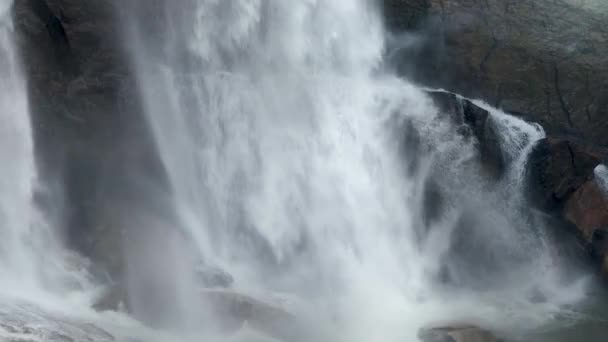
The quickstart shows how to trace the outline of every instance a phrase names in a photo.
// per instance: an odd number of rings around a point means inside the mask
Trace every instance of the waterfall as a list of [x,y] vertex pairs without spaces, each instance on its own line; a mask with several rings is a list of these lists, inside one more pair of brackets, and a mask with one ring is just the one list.
[[28,105],[27,85],[21,71],[10,12],[12,1],[0,0],[0,159],[5,161],[0,174],[0,340],[181,341],[208,339],[224,341],[279,340],[292,341],[417,341],[420,328],[440,322],[471,323],[509,337],[520,337],[577,314],[569,309],[585,296],[586,277],[568,277],[570,268],[551,241],[551,228],[542,216],[526,207],[524,173],[529,153],[544,133],[540,127],[511,116],[484,103],[457,97],[461,108],[465,100],[486,111],[506,167],[498,179],[490,178],[480,157],[480,144],[456,113],[447,113],[425,90],[391,73],[385,65],[385,33],[376,0],[186,0],[178,2],[159,0],[130,0],[124,3],[126,44],[146,120],[165,172],[157,184],[147,175],[136,188],[149,187],[120,203],[121,231],[126,257],[123,278],[114,279],[126,293],[128,312],[97,312],[91,308],[101,292],[89,273],[89,262],[63,246],[60,223],[52,220],[54,208],[41,205],[36,196],[48,190],[36,165],[36,153]]
[[4,291],[11,291],[24,286],[33,286],[39,281],[38,258],[30,252],[37,242],[31,239],[38,219],[33,208],[33,190],[36,177],[34,163],[31,131],[25,85],[19,71],[17,56],[12,39],[13,28],[10,16],[11,1],[3,0],[0,4],[0,147],[0,158],[5,161],[0,174],[0,226],[3,232],[3,237],[0,243],[0,282]]
[[4,296],[25,298],[29,299],[51,295],[65,295],[68,289],[81,289],[88,283],[86,270],[82,260],[61,247],[57,233],[44,212],[36,203],[36,193],[43,190],[39,183],[35,162],[32,130],[29,113],[26,85],[20,70],[19,57],[13,39],[14,30],[10,11],[13,1],[1,0],[0,5],[0,159],[4,161],[0,173],[0,228],[2,235],[0,242],[0,295]]
[[[189,251],[162,255],[163,264],[188,266],[162,270],[179,284],[174,309],[189,318],[198,313],[196,276],[189,271],[194,264],[216,267],[232,275],[235,289],[271,301],[277,299],[305,302],[299,314],[334,332],[338,340],[414,340],[417,329],[430,322],[457,318],[468,319],[503,330],[540,327],[563,304],[577,301],[582,284],[560,284],[560,262],[546,242],[541,221],[522,212],[523,171],[528,153],[543,130],[491,108],[491,119],[501,133],[501,144],[510,158],[507,181],[492,190],[475,161],[476,148],[434,105],[423,91],[383,69],[384,33],[378,11],[372,1],[264,1],[186,1],[181,6],[160,2],[145,8],[140,4],[129,21],[130,45],[147,116],[168,175],[176,220],[168,224],[185,235],[172,249]],[[436,219],[424,221],[422,212],[429,206],[442,207]],[[166,302],[155,304],[148,300],[143,311],[158,311]],[[435,187],[442,196],[428,200],[429,186]]]

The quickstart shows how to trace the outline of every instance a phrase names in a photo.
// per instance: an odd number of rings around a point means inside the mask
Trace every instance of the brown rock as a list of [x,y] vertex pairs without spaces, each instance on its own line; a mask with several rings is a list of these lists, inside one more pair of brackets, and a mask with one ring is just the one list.
[[608,262],[608,195],[596,180],[590,180],[581,186],[569,199],[565,205],[564,214],[567,219],[576,226],[581,236],[592,255],[600,260],[604,260],[604,269],[608,271],[606,262]]
[[307,335],[304,329],[298,323],[295,316],[283,309],[263,302],[248,296],[227,290],[206,290],[201,292],[204,304],[209,309],[213,319],[221,323],[221,329],[228,332],[237,330],[246,322],[254,329],[280,340],[293,341]]
[[594,169],[605,159],[607,154],[604,149],[593,147],[573,139],[549,137],[540,141],[531,154],[528,167],[532,203],[541,209],[550,210],[561,208],[571,195],[585,183],[592,178]]
[[595,232],[599,230],[608,229],[608,197],[604,191],[597,183],[596,180],[590,180],[581,186],[569,199],[566,203],[564,211],[567,219],[577,225],[587,240],[591,240]]
[[442,113],[450,116],[461,132],[466,136],[470,136],[474,137],[478,144],[479,155],[480,161],[484,171],[492,178],[497,179],[505,172],[506,161],[499,142],[499,133],[491,120],[489,120],[489,112],[486,110],[477,106],[469,100],[461,98],[452,93],[437,91],[429,91],[428,93]]

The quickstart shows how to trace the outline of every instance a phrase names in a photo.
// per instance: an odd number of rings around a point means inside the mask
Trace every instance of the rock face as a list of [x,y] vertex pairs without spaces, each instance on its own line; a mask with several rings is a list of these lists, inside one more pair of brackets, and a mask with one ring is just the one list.
[[147,199],[155,198],[149,192],[150,184],[164,186],[164,176],[138,103],[136,88],[119,38],[120,25],[114,1],[48,0],[15,0],[14,17],[28,85],[38,164],[49,191],[40,193],[38,199],[42,206],[50,207],[49,212],[63,211],[56,226],[67,227],[65,234],[68,244],[100,264],[114,277],[120,277],[124,268],[123,244],[127,228],[134,227],[133,217],[154,205]]
[[594,169],[608,157],[608,151],[603,149],[592,146],[576,140],[565,138],[554,138],[550,137],[539,142],[531,154],[528,169],[531,176],[532,202],[542,209],[549,210],[561,208],[573,193],[593,177]]
[[398,35],[408,32],[415,34],[415,39],[394,39],[391,55],[396,66],[404,74],[418,82],[433,87],[442,87],[470,98],[481,98],[496,106],[541,124],[550,135],[559,134],[575,135],[594,144],[608,145],[608,121],[605,115],[608,109],[608,28],[603,23],[608,22],[608,3],[595,0],[520,0],[516,1],[494,0],[383,0],[387,25]]
[[288,312],[282,309],[263,302],[248,296],[231,291],[219,290],[206,290],[201,292],[204,305],[210,310],[212,320],[221,323],[221,329],[227,332],[238,330],[246,321],[252,328],[280,340],[289,341],[297,340],[307,335],[303,327],[299,325],[295,316]]
[[593,257],[597,258],[602,264],[604,271],[608,273],[608,194],[602,187],[597,177],[584,183],[568,200],[565,205],[564,212],[567,219],[575,225],[578,229],[582,238]]
[[456,125],[462,129],[465,136],[471,136],[476,139],[479,152],[480,161],[484,171],[492,178],[499,178],[505,170],[506,162],[499,141],[499,133],[493,122],[489,118],[490,115],[488,111],[474,104],[469,100],[461,98],[454,94],[438,91],[430,91],[428,93],[443,114],[449,115]]

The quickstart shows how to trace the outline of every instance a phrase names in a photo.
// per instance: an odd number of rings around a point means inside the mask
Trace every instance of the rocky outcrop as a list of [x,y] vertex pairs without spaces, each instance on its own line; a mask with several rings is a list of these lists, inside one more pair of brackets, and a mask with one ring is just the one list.
[[577,228],[581,237],[592,256],[601,262],[604,272],[608,275],[608,194],[596,177],[586,182],[573,193],[565,204],[564,210],[564,214],[568,221],[574,224]]
[[69,313],[63,313],[51,312],[35,306],[24,303],[14,303],[11,306],[4,302],[0,310],[0,340],[6,342],[30,342],[35,341],[58,342],[73,342],[78,341],[101,342],[110,342],[117,341],[117,338],[103,328],[83,320],[68,316]]
[[473,326],[463,325],[454,325],[452,326],[438,327],[421,329],[418,334],[421,341],[426,342],[499,342],[500,340],[490,332]]
[[[445,88],[470,98],[482,98],[491,104],[541,124],[550,135],[573,135],[597,145],[608,145],[608,121],[606,117],[608,106],[608,29],[604,23],[608,21],[608,3],[596,0],[412,0],[383,0],[387,24],[396,35],[389,50],[393,62],[404,75],[427,86]],[[413,39],[400,39],[404,32],[413,33]]]
[[[604,269],[608,272],[608,253],[606,207],[606,196],[594,176],[594,169],[608,159],[608,118],[608,29],[602,23],[608,21],[608,3],[594,0],[528,0],[514,1],[490,0],[383,0],[386,22],[396,37],[390,41],[389,57],[400,73],[425,86],[450,90],[470,98],[480,98],[515,115],[542,125],[549,137],[537,143],[527,165],[530,203],[573,228],[592,256],[604,264]],[[443,112],[458,113],[477,141],[484,170],[495,178],[501,174],[506,162],[496,141],[496,133],[488,123],[487,113],[468,102],[443,93],[436,93],[431,95]]]
[[242,294],[231,291],[221,290],[206,290],[201,292],[204,306],[208,309],[211,316],[210,320],[219,322],[224,332],[236,331],[246,322],[252,328],[282,341],[294,341],[308,335],[299,324],[295,316],[283,309]]

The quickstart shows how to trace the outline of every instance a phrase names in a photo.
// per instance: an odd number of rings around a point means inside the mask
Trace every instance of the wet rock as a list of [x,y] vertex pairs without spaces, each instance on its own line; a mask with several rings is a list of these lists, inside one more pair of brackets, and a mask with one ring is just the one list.
[[531,154],[527,171],[528,175],[530,203],[536,207],[568,222],[574,232],[590,254],[602,264],[604,271],[608,272],[608,199],[604,183],[595,171],[600,163],[604,162],[608,155],[605,149],[586,144],[577,139],[549,137],[540,141]]
[[427,92],[442,113],[449,115],[465,136],[469,135],[475,138],[478,143],[479,154],[481,163],[484,171],[493,179],[498,179],[505,172],[506,162],[502,149],[499,142],[499,133],[492,120],[488,111],[476,105],[469,100],[461,98],[454,94],[440,91],[431,91]]
[[43,183],[41,187],[51,189],[40,207],[56,211],[59,207],[64,211],[56,214],[65,221],[63,234],[69,247],[90,258],[95,264],[108,271],[113,280],[122,279],[125,266],[125,232],[148,223],[134,223],[134,217],[150,216],[141,212],[156,213],[166,205],[157,203],[160,197],[156,192],[165,191],[166,178],[143,116],[131,68],[121,42],[120,1],[49,0],[14,1],[13,13],[18,46],[22,55],[23,73],[27,80],[37,164]]
[[603,262],[604,271],[608,272],[608,239],[608,195],[599,183],[597,179],[593,179],[586,182],[579,188],[575,191],[565,204],[564,214],[568,221],[574,224],[578,231],[579,235],[583,240],[588,250],[593,257]]
[[426,342],[499,342],[500,340],[490,332],[473,326],[467,326],[465,325],[461,326],[455,325],[457,326],[451,326],[421,329],[418,334],[421,341]]
[[551,211],[560,209],[572,194],[593,177],[594,170],[608,155],[604,149],[593,147],[574,139],[549,137],[540,141],[530,155],[528,170],[531,202],[541,209]]
[[590,241],[597,235],[599,231],[608,229],[608,196],[595,179],[586,182],[576,190],[566,203],[564,210],[566,217],[578,227],[585,238]]
[[219,328],[225,332],[232,332],[238,330],[246,322],[252,328],[280,340],[292,341],[305,335],[304,330],[299,325],[295,316],[287,311],[283,309],[242,294],[231,291],[223,290],[206,290],[201,292],[202,296],[203,302],[208,309],[213,321],[220,324]]
[[227,288],[231,287],[234,282],[234,278],[227,272],[219,268],[205,265],[202,265],[197,268],[196,275],[198,280],[203,287],[208,288]]
[[411,1],[395,0],[383,0],[381,3],[383,12],[389,27],[400,30],[409,29],[413,29],[423,24],[426,16],[429,14],[430,6],[430,2],[425,0],[415,0]]

